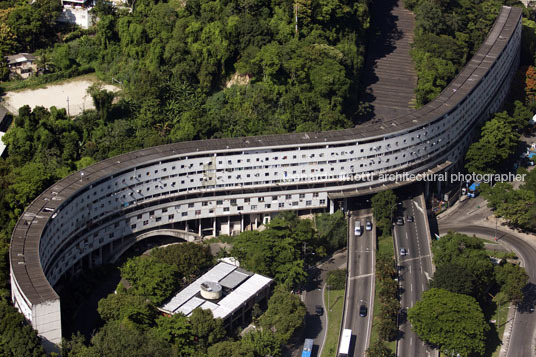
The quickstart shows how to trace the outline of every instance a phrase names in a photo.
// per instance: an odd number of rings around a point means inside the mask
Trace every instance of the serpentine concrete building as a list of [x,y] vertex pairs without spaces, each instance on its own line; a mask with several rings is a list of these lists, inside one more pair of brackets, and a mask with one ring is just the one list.
[[13,232],[10,249],[10,269],[13,302],[43,339],[46,348],[52,349],[61,339],[60,298],[54,289],[62,277],[74,274],[83,268],[109,260],[126,247],[132,245],[140,235],[148,236],[156,229],[190,232],[200,235],[232,234],[268,222],[277,211],[286,210],[312,212],[334,208],[336,200],[372,192],[396,184],[383,181],[380,175],[390,173],[421,173],[442,170],[462,158],[479,123],[499,109],[507,93],[519,60],[521,32],[521,8],[503,7],[484,43],[455,79],[434,101],[407,115],[378,123],[373,121],[346,130],[185,142],[144,149],[105,160],[69,176],[50,187],[32,202],[20,218]]

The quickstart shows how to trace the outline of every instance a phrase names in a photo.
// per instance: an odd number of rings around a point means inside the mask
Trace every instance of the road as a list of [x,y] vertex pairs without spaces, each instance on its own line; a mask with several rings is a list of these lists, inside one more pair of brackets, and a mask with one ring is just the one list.
[[[393,233],[399,277],[401,296],[401,307],[406,311],[414,305],[420,298],[422,294],[428,287],[428,277],[433,276],[433,267],[431,257],[429,241],[426,226],[426,209],[422,196],[414,196],[411,198],[403,200],[397,214],[404,217],[404,225],[394,225]],[[412,330],[409,321],[405,319],[405,314],[400,314],[400,337],[397,346],[397,356],[410,357],[431,355],[432,349],[425,345]],[[400,255],[400,248],[405,248],[408,253],[404,256]],[[407,216],[414,216],[414,222],[407,222]]]
[[[360,210],[356,214],[351,216],[349,226],[348,267],[347,293],[345,302],[346,306],[343,320],[344,328],[351,329],[355,340],[353,356],[365,356],[365,352],[369,345],[373,314],[375,257],[376,241],[375,229],[368,231],[365,228],[365,222],[369,219],[372,223],[372,218],[371,209],[366,210]],[[356,219],[361,222],[363,233],[359,236],[355,236],[354,231]],[[369,311],[364,318],[359,315],[360,305],[365,305]]]
[[[310,338],[314,340],[313,356],[320,356],[326,335],[327,317],[327,307],[323,298],[324,289],[326,288],[325,283],[327,272],[331,270],[346,268],[346,260],[347,262],[346,250],[335,254],[327,261],[309,270],[310,278],[307,287],[302,296],[307,309],[307,313],[305,323],[305,338]],[[325,312],[321,315],[316,314],[315,307],[318,305],[323,306]]]
[[[536,315],[530,311],[535,306],[536,298],[536,237],[523,235],[499,226],[497,230],[498,242],[512,248],[521,259],[529,277],[529,283],[525,289],[525,301],[518,306],[506,352],[506,357],[533,356],[535,348],[534,341],[536,330]],[[486,219],[492,212],[486,207],[484,199],[479,198],[457,203],[458,207],[455,212],[439,220],[439,233],[446,233],[450,230],[493,240],[496,234],[494,221]]]

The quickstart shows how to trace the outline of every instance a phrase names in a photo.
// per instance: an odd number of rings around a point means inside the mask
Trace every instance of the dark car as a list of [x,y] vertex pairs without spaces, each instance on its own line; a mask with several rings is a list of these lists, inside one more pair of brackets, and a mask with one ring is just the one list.
[[322,315],[323,315],[324,310],[322,306],[318,305],[316,305],[315,310],[316,314],[321,316]]
[[404,225],[404,221],[403,217],[397,217],[396,222],[396,224],[400,226],[403,225]]
[[407,217],[407,222],[414,222],[414,217],[410,215],[410,216]]
[[366,305],[361,305],[359,310],[359,314],[362,318],[363,317],[367,316],[368,311],[368,307],[367,309]]

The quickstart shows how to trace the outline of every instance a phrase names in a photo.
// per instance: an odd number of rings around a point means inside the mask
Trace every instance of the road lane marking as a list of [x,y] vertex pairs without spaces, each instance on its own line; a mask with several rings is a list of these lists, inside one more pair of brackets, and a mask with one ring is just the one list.
[[428,258],[430,255],[428,254],[426,255],[424,255],[411,258],[407,259],[404,259],[404,262],[408,262],[416,260],[419,260],[424,258]]
[[422,209],[417,202],[413,201],[413,202],[419,211],[424,214],[423,210]]
[[353,276],[348,279],[350,280],[354,280],[362,278],[369,277],[375,275],[372,273],[368,273],[370,274],[364,274],[356,276]]
[[412,293],[413,291],[413,284],[410,284],[410,287]]

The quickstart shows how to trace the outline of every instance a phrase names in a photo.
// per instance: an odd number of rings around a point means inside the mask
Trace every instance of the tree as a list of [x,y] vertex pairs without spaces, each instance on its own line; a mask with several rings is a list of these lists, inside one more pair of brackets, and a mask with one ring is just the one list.
[[115,93],[102,88],[102,84],[98,83],[94,83],[89,87],[87,89],[87,93],[92,97],[94,105],[102,121],[106,121],[109,113],[110,113],[112,106],[113,99],[115,98]]
[[281,342],[272,331],[266,330],[258,330],[247,333],[243,336],[241,341],[242,349],[248,351],[254,351],[256,356],[265,356],[280,357],[282,354]]
[[262,328],[273,331],[281,343],[287,343],[296,330],[302,326],[306,313],[305,306],[298,296],[287,291],[278,285],[268,303],[268,310],[260,317],[260,324]]
[[523,299],[523,288],[527,285],[529,278],[524,268],[510,263],[505,264],[500,266],[495,266],[495,274],[497,282],[501,285],[501,289],[506,295],[509,300],[515,303],[520,303]]
[[339,269],[337,270],[329,271],[327,274],[327,284],[329,285],[330,289],[337,290],[344,289],[346,284],[347,270],[345,269]]
[[0,320],[0,355],[8,357],[28,356],[35,357],[42,357],[46,356],[37,334],[25,321],[24,316],[17,311],[14,307],[8,305],[7,301],[0,300],[0,316],[3,316]]
[[395,355],[394,354],[387,346],[382,340],[378,339],[366,350],[366,353],[367,357],[392,357]]
[[132,286],[129,290],[129,293],[136,294],[147,298],[156,305],[158,305],[168,298],[177,287],[178,271],[176,267],[165,263],[159,262],[155,257],[146,257],[142,256],[129,259],[120,269],[121,273],[121,277],[129,281]]
[[397,205],[397,198],[392,190],[386,190],[378,193],[373,196],[371,200],[372,208],[375,219],[378,227],[379,227],[383,234],[390,234],[391,225],[392,217]]
[[515,132],[510,124],[512,120],[506,112],[499,113],[491,120],[487,122],[482,129],[481,137],[479,141],[471,145],[468,150],[466,156],[466,169],[470,172],[482,174],[500,172],[503,168],[508,158],[514,153],[519,141],[519,134]]
[[214,318],[211,310],[205,310],[200,308],[196,308],[189,317],[192,333],[197,339],[198,346],[204,351],[210,346],[222,340],[226,334],[223,324],[223,320],[221,318],[215,319]]
[[112,293],[105,298],[98,301],[98,312],[102,319],[107,322],[115,320],[125,321],[126,320],[130,321],[142,327],[148,327],[152,324],[158,313],[155,307],[147,301],[144,297],[127,293]]
[[534,108],[534,106],[536,103],[536,67],[530,65],[527,69],[525,76],[525,91],[527,104],[530,108]]
[[468,356],[472,354],[484,355],[486,335],[490,328],[477,301],[472,297],[461,294],[452,293],[446,290],[433,288],[424,292],[422,297],[408,312],[408,318],[418,336],[426,342],[439,348],[441,352],[447,355],[458,354],[462,356]]
[[150,334],[160,339],[164,340],[173,345],[174,354],[178,356],[186,356],[194,354],[194,338],[191,324],[188,318],[180,313],[176,313],[170,317],[166,316],[161,316],[156,319],[156,326],[152,328]]
[[111,321],[103,326],[91,339],[91,346],[79,357],[100,356],[137,357],[153,356],[156,357],[167,357],[171,355],[171,350],[170,346],[166,341],[152,337],[144,331],[135,327],[133,324],[125,321]]
[[167,264],[176,266],[178,271],[179,275],[189,281],[193,278],[200,275],[214,264],[214,259],[211,254],[209,246],[188,242],[176,244],[162,248],[157,248],[151,251],[151,255],[163,262]]
[[472,273],[472,272],[463,267],[453,263],[446,263],[437,266],[436,272],[435,272],[430,286],[434,288],[444,289],[454,293],[470,295],[476,297],[475,286],[477,285],[474,280],[475,278]]
[[332,214],[324,213],[315,216],[315,225],[318,232],[320,241],[324,242],[327,251],[332,252],[345,246],[347,239],[347,222],[341,209]]

